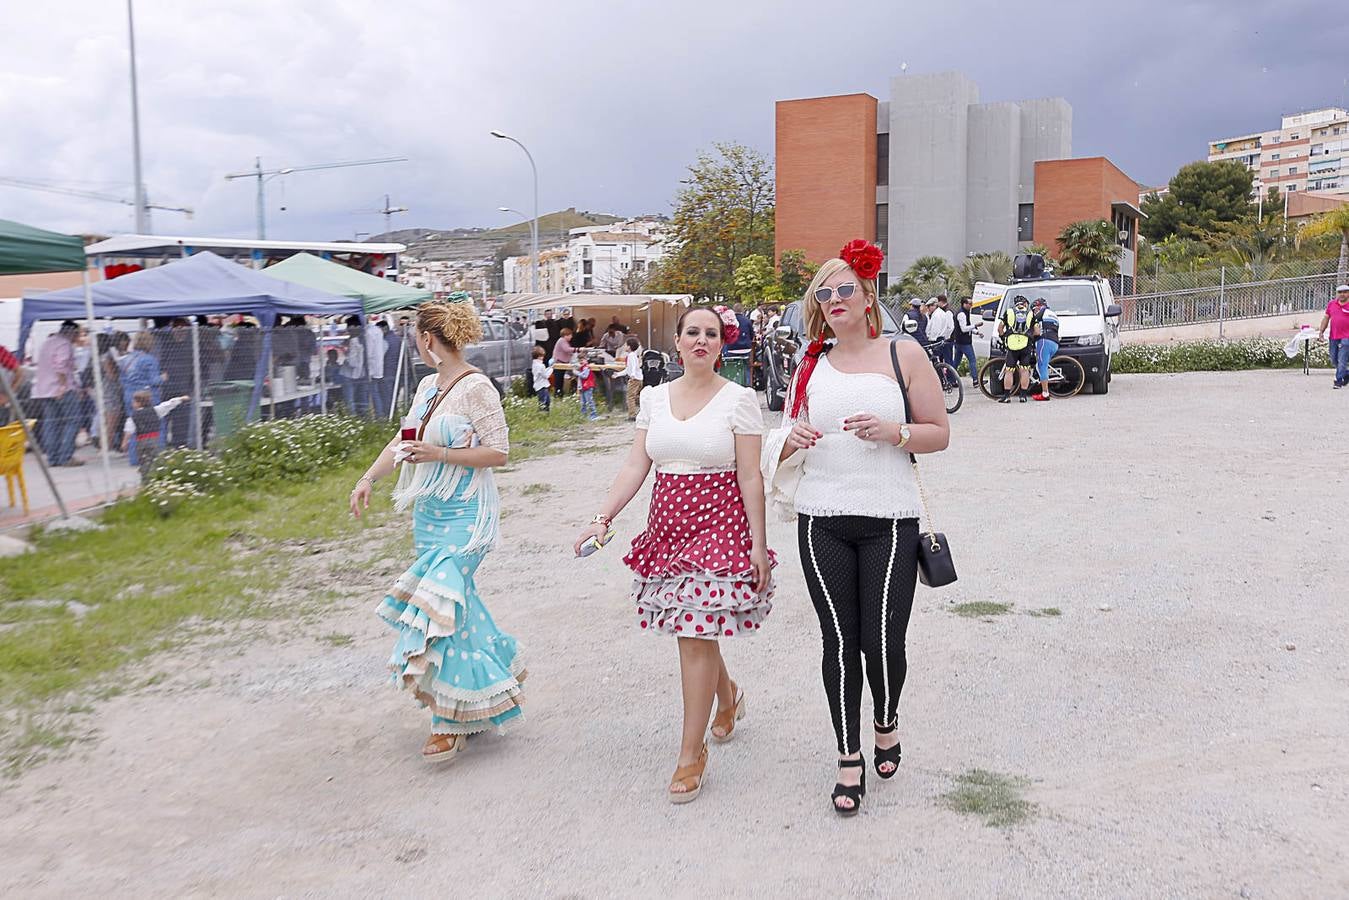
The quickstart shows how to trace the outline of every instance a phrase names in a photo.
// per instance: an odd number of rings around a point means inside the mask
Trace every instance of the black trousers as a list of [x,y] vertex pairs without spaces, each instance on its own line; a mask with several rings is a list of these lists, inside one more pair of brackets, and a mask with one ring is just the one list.
[[896,721],[898,704],[907,672],[905,642],[916,583],[918,526],[917,519],[884,519],[856,516],[811,517],[798,516],[799,547],[807,586],[821,626],[823,642],[822,674],[840,755],[860,751],[859,727],[863,666],[872,694],[875,720],[886,726]]

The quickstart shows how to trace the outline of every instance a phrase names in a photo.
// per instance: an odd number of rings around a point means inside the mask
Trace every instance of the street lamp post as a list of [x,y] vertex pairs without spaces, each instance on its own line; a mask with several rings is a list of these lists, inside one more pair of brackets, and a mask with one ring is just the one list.
[[134,194],[136,234],[148,234],[149,226],[148,213],[142,171],[139,118],[134,19],[132,0],[127,0],[127,9],[129,41],[131,102],[133,141]]
[[[515,208],[504,207],[498,207],[498,211],[510,213],[520,217],[522,221],[531,222],[531,236],[532,234],[532,223],[529,217]],[[531,292],[538,294],[538,289],[537,278],[534,278],[531,283]],[[531,259],[532,264],[537,271],[537,259]],[[504,288],[504,273],[503,275],[503,290]]]
[[523,150],[530,163],[533,175],[533,205],[534,217],[531,223],[531,293],[539,293],[538,278],[538,179],[537,167],[531,153],[525,145],[517,139],[494,129],[490,133],[493,137],[513,142]]
[[297,172],[354,167],[407,161],[406,157],[384,158],[287,167],[273,170],[263,170],[260,159],[255,157],[255,168],[250,171],[228,174],[223,177],[228,181],[243,178],[255,178],[257,191],[256,201],[257,229],[259,241],[265,239],[265,182],[275,177],[287,175]]

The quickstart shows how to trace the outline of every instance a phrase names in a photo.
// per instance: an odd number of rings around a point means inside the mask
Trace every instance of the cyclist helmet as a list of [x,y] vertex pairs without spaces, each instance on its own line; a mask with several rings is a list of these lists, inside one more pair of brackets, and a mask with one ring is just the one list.
[[1023,295],[1018,295],[1014,297],[1013,304],[1017,307],[1029,306],[1029,300]]

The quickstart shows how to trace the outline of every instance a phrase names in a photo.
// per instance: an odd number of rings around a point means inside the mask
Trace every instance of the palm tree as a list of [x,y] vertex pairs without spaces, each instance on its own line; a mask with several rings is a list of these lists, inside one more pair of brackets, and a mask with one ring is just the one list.
[[1099,276],[1107,278],[1116,274],[1122,249],[1117,240],[1116,228],[1105,220],[1087,221],[1071,223],[1059,233],[1058,242],[1062,250],[1059,259],[1058,274],[1065,276]]
[[933,255],[921,256],[904,272],[899,281],[900,290],[906,294],[926,297],[941,293],[946,293],[952,280],[955,276],[955,271],[944,258]]
[[1341,240],[1337,271],[1339,283],[1349,283],[1349,203],[1317,216],[1309,223],[1300,229],[1297,236],[1297,241],[1300,245],[1303,240],[1338,234]]
[[951,283],[952,291],[962,298],[972,296],[975,282],[989,282],[999,284],[1009,284],[1013,275],[1013,259],[1007,254],[1000,251],[976,254],[967,259],[956,273]]

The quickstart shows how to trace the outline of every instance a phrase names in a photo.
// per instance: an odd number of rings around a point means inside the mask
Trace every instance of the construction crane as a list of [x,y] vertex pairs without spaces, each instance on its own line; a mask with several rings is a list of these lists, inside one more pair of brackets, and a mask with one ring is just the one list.
[[385,222],[384,236],[387,240],[392,231],[391,221],[393,214],[408,212],[410,208],[403,206],[392,206],[390,197],[387,193],[384,197],[384,205],[382,209],[368,210],[357,210],[352,214],[361,215],[368,215],[375,214],[384,216]]
[[[137,201],[114,195],[32,179],[18,178],[0,176],[0,185],[85,199],[116,203],[135,207]],[[181,213],[190,219],[193,215],[192,208],[176,207],[147,203],[145,208]]]
[[265,239],[265,183],[274,177],[287,175],[297,172],[373,165],[407,161],[407,157],[394,157],[287,167],[270,170],[263,170],[260,159],[256,157],[254,170],[224,175],[226,181],[242,178],[255,178],[257,190],[256,207],[258,240]]

